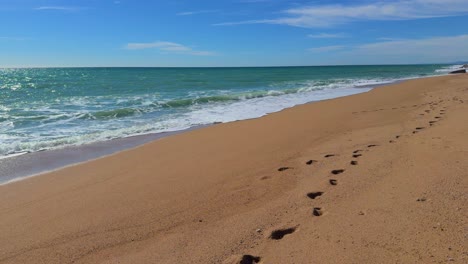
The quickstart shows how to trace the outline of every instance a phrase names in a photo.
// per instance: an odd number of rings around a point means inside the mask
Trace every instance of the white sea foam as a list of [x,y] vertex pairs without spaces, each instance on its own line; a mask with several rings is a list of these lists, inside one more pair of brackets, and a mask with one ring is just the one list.
[[[78,145],[124,137],[153,133],[183,130],[194,126],[210,124],[216,122],[228,122],[259,117],[301,104],[344,96],[368,91],[373,87],[394,82],[400,80],[418,78],[417,76],[406,76],[399,79],[381,79],[371,78],[330,80],[315,80],[296,82],[283,82],[271,84],[268,90],[253,90],[235,94],[232,90],[200,91],[192,91],[188,93],[190,99],[183,98],[178,101],[182,106],[169,106],[169,113],[160,114],[161,109],[171,101],[158,94],[134,95],[127,97],[111,98],[104,96],[69,98],[63,98],[57,102],[55,106],[32,105],[23,111],[41,111],[46,117],[31,130],[18,129],[15,131],[21,140],[15,140],[14,136],[6,136],[0,139],[0,156],[20,155],[25,153],[74,145]],[[460,66],[452,65],[435,70],[434,75],[442,75]],[[123,111],[128,108],[128,116],[117,118],[118,112],[114,115],[112,111]],[[95,121],[97,111],[103,112],[104,119]],[[0,123],[4,127],[13,126],[12,120]],[[59,110],[65,105],[67,110]],[[21,119],[12,116],[11,120]],[[116,106],[121,109],[109,109]]]
[[450,72],[453,71],[460,69],[463,65],[449,65],[451,66],[447,66],[443,67],[440,69],[435,70],[436,73],[445,74]]

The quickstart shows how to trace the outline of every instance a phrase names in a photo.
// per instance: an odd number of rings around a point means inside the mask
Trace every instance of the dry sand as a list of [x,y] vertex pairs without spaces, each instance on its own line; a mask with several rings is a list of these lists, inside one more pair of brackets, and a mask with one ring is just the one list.
[[114,155],[0,187],[0,263],[240,263],[340,263],[467,263],[468,141],[468,74],[415,80],[380,88],[361,94],[299,106],[257,119],[217,125],[169,137]]

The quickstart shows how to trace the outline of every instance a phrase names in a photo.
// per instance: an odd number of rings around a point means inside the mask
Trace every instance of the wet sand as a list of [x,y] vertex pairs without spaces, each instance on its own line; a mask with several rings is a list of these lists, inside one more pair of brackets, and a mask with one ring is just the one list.
[[0,187],[0,263],[241,263],[358,263],[464,263],[468,260],[466,243],[468,172],[468,74],[413,80],[378,88],[366,93],[294,107],[262,118],[216,125],[168,137],[109,156]]
[[24,154],[0,159],[0,185],[7,184],[11,182],[22,180],[29,177],[32,177],[63,168],[106,156],[125,150],[134,148],[149,142],[165,137],[201,128],[207,126],[198,126],[189,129],[170,132],[155,133],[140,135],[81,145]]

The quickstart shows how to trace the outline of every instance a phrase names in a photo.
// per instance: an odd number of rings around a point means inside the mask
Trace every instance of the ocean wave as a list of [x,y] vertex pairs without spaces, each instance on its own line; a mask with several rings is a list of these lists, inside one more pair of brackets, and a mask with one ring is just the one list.
[[27,105],[10,105],[2,110],[0,132],[6,135],[0,140],[0,156],[59,148],[137,135],[181,130],[199,125],[255,118],[300,104],[343,96],[367,91],[376,86],[404,79],[417,78],[407,74],[398,78],[338,78],[307,80],[281,81],[271,82],[263,87],[227,89],[188,90],[184,93],[175,93],[159,94],[150,91],[142,94],[103,96],[74,96],[56,98],[52,101],[35,101]]
[[446,66],[439,69],[436,69],[435,72],[441,74],[445,74],[455,70],[459,69],[464,65],[448,65],[450,66]]

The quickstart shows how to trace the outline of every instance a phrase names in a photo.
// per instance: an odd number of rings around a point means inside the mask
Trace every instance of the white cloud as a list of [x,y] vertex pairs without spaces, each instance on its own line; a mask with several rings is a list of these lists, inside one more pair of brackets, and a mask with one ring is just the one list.
[[309,48],[308,51],[313,52],[317,52],[315,53],[322,52],[328,52],[333,51],[342,50],[346,47],[345,46],[339,45],[333,45],[331,46],[325,46],[321,47]]
[[126,49],[131,50],[153,49],[157,49],[163,51],[175,53],[194,55],[201,56],[211,56],[216,54],[214,52],[193,50],[192,48],[177,43],[164,41],[155,41],[157,42],[143,43],[128,43],[125,47]]
[[394,56],[419,55],[430,57],[432,57],[437,53],[443,56],[447,55],[464,56],[468,56],[468,51],[467,47],[468,39],[468,35],[458,35],[460,36],[438,37],[419,39],[415,39],[384,41],[357,46],[354,52],[358,52],[368,54],[382,54]]
[[26,40],[26,38],[14,37],[8,37],[0,36],[0,40],[15,41],[19,41]]
[[75,11],[83,8],[79,7],[65,6],[42,6],[40,7],[35,8],[35,10],[51,10],[68,11]]
[[328,33],[321,33],[317,34],[309,34],[308,37],[311,38],[323,39],[326,38],[344,38],[347,36],[343,33],[336,33],[332,34]]
[[300,27],[312,28],[327,27],[358,21],[371,20],[405,20],[451,16],[464,15],[468,14],[468,0],[388,0],[368,4],[352,5],[313,5],[305,6],[284,10],[281,12],[284,16],[272,19],[266,19],[232,22],[219,23],[214,25],[264,24],[279,24]]
[[200,10],[198,11],[190,11],[177,13],[176,15],[181,16],[185,16],[201,14],[206,13],[214,13],[219,11],[217,10]]
[[468,35],[459,35],[457,36],[447,36],[418,39],[409,39],[401,40],[381,41],[373,43],[369,43],[350,47],[332,48],[335,46],[316,48],[312,51],[320,52],[331,51],[337,51],[333,53],[334,61],[327,61],[331,64],[379,64],[383,63],[404,64],[446,62],[468,60],[468,51],[467,47],[468,39]]

